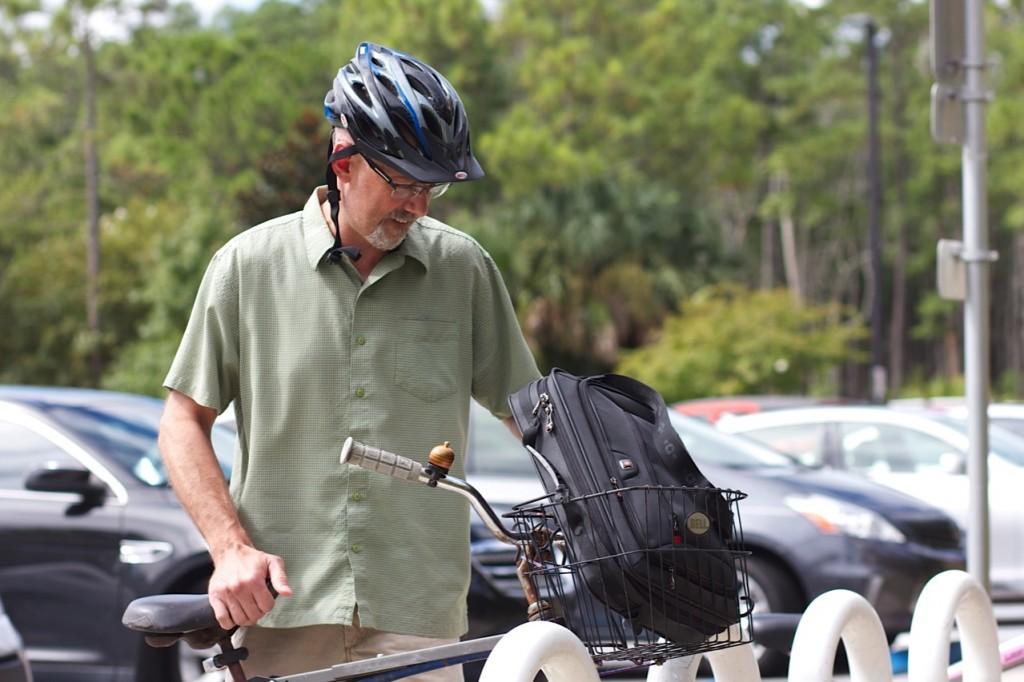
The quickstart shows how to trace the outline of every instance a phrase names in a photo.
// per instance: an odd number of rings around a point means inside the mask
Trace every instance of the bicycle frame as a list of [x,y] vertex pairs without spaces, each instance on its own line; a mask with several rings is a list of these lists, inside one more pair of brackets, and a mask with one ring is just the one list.
[[438,669],[485,659],[504,635],[497,635],[474,640],[336,665],[326,669],[270,678],[260,677],[249,678],[245,682],[387,682]]

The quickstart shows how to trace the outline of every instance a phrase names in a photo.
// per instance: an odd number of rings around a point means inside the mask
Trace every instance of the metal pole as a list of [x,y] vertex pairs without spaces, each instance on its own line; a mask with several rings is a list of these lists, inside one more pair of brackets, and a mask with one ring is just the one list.
[[989,592],[990,560],[988,497],[988,422],[987,413],[989,382],[989,275],[986,183],[987,148],[985,125],[985,56],[982,0],[966,0],[966,51],[964,100],[965,104],[966,140],[962,150],[964,257],[967,273],[967,293],[964,310],[966,396],[968,411],[968,451],[969,509],[967,547],[968,572]]
[[873,402],[879,403],[884,401],[886,390],[886,371],[884,363],[883,316],[883,287],[881,231],[882,192],[881,185],[880,150],[878,118],[878,96],[876,27],[872,19],[865,21],[866,60],[867,64],[869,137],[868,144],[869,218],[869,244],[872,287],[871,315],[871,361],[870,396]]

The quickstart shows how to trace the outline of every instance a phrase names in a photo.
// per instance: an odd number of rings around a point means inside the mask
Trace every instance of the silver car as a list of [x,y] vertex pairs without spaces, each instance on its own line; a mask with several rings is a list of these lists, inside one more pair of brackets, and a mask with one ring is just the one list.
[[[873,407],[836,407],[790,409],[726,418],[717,423],[721,430],[750,437],[807,465],[853,471],[948,511],[965,529],[969,497],[965,462],[968,445],[965,421],[940,412],[898,410]],[[990,427],[989,490],[991,541],[991,578],[994,598],[1014,599],[1024,598],[1024,505],[1020,503],[1024,482],[1024,440],[995,425]]]

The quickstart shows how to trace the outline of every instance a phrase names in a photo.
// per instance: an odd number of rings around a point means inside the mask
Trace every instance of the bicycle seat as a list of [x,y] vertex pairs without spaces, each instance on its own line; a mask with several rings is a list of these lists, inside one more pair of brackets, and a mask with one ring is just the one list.
[[147,642],[154,646],[170,646],[180,639],[184,639],[194,646],[205,646],[229,637],[231,633],[220,627],[216,620],[213,609],[206,594],[168,594],[143,597],[130,602],[123,615],[122,622],[127,628],[147,635]]

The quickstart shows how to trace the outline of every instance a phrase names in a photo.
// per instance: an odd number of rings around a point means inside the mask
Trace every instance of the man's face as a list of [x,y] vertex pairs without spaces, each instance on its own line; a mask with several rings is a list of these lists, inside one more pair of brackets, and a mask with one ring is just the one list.
[[423,191],[411,196],[402,188],[415,184],[413,180],[390,168],[378,166],[391,180],[397,190],[375,171],[370,162],[360,155],[352,156],[347,182],[341,180],[342,210],[341,220],[373,247],[385,252],[396,247],[403,241],[413,222],[427,213],[431,199],[430,191]]

